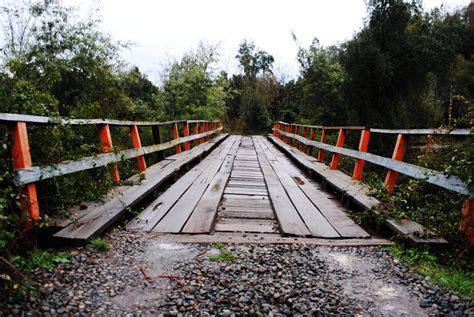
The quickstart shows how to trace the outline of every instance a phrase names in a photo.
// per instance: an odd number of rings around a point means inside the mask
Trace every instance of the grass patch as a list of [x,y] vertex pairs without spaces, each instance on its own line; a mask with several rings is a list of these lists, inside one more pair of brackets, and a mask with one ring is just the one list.
[[37,268],[50,269],[54,268],[57,264],[69,262],[71,256],[69,252],[65,252],[53,253],[47,250],[33,249],[24,256],[15,256],[10,259],[10,262],[21,271],[26,272],[30,272]]
[[219,251],[220,249],[220,253],[209,257],[210,261],[222,262],[226,262],[231,263],[237,260],[237,256],[232,252],[226,249],[224,244],[222,243],[216,243],[215,246]]
[[94,250],[104,252],[110,250],[111,247],[109,243],[105,240],[101,238],[97,238],[90,241],[90,243]]
[[414,267],[417,272],[424,276],[428,276],[436,283],[441,286],[452,290],[462,295],[474,300],[474,271],[462,269],[453,265],[450,266],[440,265],[437,256],[426,249],[422,248],[402,248],[398,246],[389,247],[390,252],[396,257],[404,261]]

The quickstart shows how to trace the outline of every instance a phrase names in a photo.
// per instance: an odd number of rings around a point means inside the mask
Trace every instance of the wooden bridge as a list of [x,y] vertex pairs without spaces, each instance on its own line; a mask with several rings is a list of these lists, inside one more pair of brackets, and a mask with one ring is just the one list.
[[[103,166],[110,166],[114,181],[120,182],[120,174],[116,163],[130,159],[136,159],[141,176],[136,175],[129,179],[136,185],[117,184],[102,202],[86,202],[70,209],[71,217],[54,220],[57,231],[53,237],[62,241],[84,243],[102,233],[125,215],[129,209],[139,205],[144,209],[126,225],[128,229],[166,236],[183,237],[189,241],[210,240],[203,237],[232,237],[252,235],[284,242],[293,237],[305,239],[324,239],[346,243],[377,244],[385,241],[373,237],[353,221],[346,212],[348,207],[380,213],[378,201],[369,195],[369,188],[360,182],[365,161],[388,169],[385,184],[390,190],[394,187],[399,173],[423,180],[437,186],[468,196],[469,191],[464,183],[456,177],[403,162],[408,136],[444,134],[456,137],[470,136],[469,128],[450,131],[436,129],[396,130],[369,129],[364,127],[329,127],[275,123],[272,134],[267,136],[237,136],[224,133],[221,123],[198,120],[163,122],[140,122],[109,120],[56,119],[28,115],[0,114],[0,122],[7,124],[13,141],[12,152],[17,184],[24,195],[22,207],[29,212],[28,224],[34,224],[41,216],[36,190],[47,179]],[[27,125],[87,125],[98,126],[98,133],[102,146],[102,154],[62,162],[47,166],[33,166],[30,155]],[[410,220],[399,222],[387,218],[386,225],[395,233],[416,242],[445,243],[443,238],[424,236],[422,226]],[[392,159],[367,153],[371,132],[398,136]],[[133,148],[114,152],[110,130],[112,125],[129,127]],[[356,159],[353,176],[346,175],[337,169],[341,154]],[[359,150],[354,150],[343,147],[347,131],[360,132]],[[155,144],[142,146],[138,129],[152,129]],[[326,144],[326,133],[336,130],[339,136],[335,145]],[[472,200],[466,199],[463,212],[470,217],[473,213]],[[172,140],[164,142],[162,133],[168,127]],[[156,192],[167,180],[169,186],[157,197]],[[333,153],[329,165],[324,164],[325,153]],[[163,151],[174,148],[175,154],[164,158]],[[472,228],[471,218],[466,218],[465,227]],[[151,155],[158,159],[147,165]],[[182,175],[173,182],[168,181],[178,174]],[[314,141],[318,130],[321,140]]]

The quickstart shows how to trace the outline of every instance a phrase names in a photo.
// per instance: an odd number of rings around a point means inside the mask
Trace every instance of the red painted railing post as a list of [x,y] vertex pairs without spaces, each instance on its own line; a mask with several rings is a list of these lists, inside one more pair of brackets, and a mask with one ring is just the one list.
[[[370,136],[370,131],[367,129],[365,129],[361,131],[361,135],[359,145],[359,151],[362,152],[367,152]],[[365,162],[363,159],[358,159],[355,164],[355,165],[353,173],[353,179],[359,181],[361,180],[364,166]]]
[[[183,135],[184,137],[188,137],[189,135],[189,123],[186,121],[184,124]],[[190,150],[190,143],[191,142],[187,141],[184,143],[185,151]]]
[[[293,123],[290,127],[291,127],[290,130],[291,128],[290,132],[293,134],[296,134],[296,127]],[[296,148],[296,139],[294,138],[291,139],[292,142],[291,142],[294,148],[295,146]]]
[[[109,125],[107,124],[100,124],[99,127],[99,134],[101,142],[101,151],[104,153],[108,153],[113,151],[113,147],[111,135]],[[112,175],[113,181],[117,183],[120,182],[120,176],[117,163],[112,164]]]
[[[337,141],[336,146],[339,147],[343,147],[345,139],[345,130],[343,129],[339,129],[339,132]],[[330,163],[330,169],[337,169],[340,157],[340,154],[336,153],[334,153],[332,157],[332,159]]]
[[[200,125],[200,134],[204,133],[205,131],[205,122],[201,122]],[[202,137],[199,139],[200,143],[201,144],[205,142],[205,138],[203,137]]]
[[[310,132],[309,140],[314,141],[315,137],[315,130],[316,129],[312,128],[311,127]],[[312,146],[310,146],[308,151],[310,156],[313,156],[313,151],[314,147]]]
[[[178,122],[174,122],[172,126],[172,130],[173,138],[174,140],[179,139],[179,133],[178,126]],[[179,143],[174,146],[176,153],[176,154],[181,153],[181,143],[180,145]]]
[[[317,157],[318,161],[323,162],[324,162],[324,151],[323,149],[319,149],[318,151],[318,155]],[[321,143],[325,143],[326,141],[326,131],[323,127],[320,141]]]
[[465,235],[471,246],[474,245],[474,200],[470,199],[466,199],[463,204],[462,215],[463,213],[463,220],[461,224],[460,229]]
[[[179,139],[179,135],[178,124],[179,123],[175,122],[172,125],[172,133],[173,139]],[[176,144],[175,146],[175,150],[176,154],[182,153],[181,152],[181,146],[180,144]]]
[[[400,161],[402,161],[404,157],[406,150],[406,138],[403,134],[399,134],[396,143],[392,157],[392,159]],[[398,172],[392,170],[388,170],[386,175],[385,182],[384,182],[387,188],[391,191],[394,189],[398,175]]]
[[[131,134],[133,146],[135,148],[140,148],[141,146],[141,141],[140,139],[138,127],[136,125],[132,125],[134,126],[131,126]],[[141,172],[145,171],[147,167],[145,159],[143,155],[137,157],[137,162],[139,171]]]
[[[199,124],[197,121],[194,126],[194,129],[193,134],[195,135],[199,133]],[[193,146],[196,146],[197,145],[199,140],[197,139],[196,138],[193,142]]]
[[[13,140],[12,155],[13,165],[14,169],[20,169],[32,167],[32,163],[28,138],[27,127],[25,122],[17,122],[9,129]],[[40,218],[40,213],[35,183],[30,183],[20,189],[21,195],[20,202],[22,207],[22,214],[21,217],[24,223],[25,228],[30,228],[33,223],[37,222]],[[23,213],[27,209],[28,211],[28,218]]]
[[[277,131],[275,130],[273,130],[272,133],[275,137],[278,137]],[[273,129],[277,129],[278,128],[278,124],[277,123],[273,123]]]
[[[306,127],[303,127],[302,133],[302,137],[305,138],[306,138],[307,132],[307,131]],[[306,146],[303,142],[301,145],[301,150],[306,153]]]

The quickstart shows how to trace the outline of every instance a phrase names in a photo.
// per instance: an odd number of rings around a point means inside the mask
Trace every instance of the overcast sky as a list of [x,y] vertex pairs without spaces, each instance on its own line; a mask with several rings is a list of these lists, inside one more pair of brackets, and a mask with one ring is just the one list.
[[[264,49],[275,57],[275,71],[278,76],[287,72],[292,78],[298,73],[298,65],[296,61],[296,47],[291,35],[291,30],[296,34],[302,47],[308,47],[315,36],[324,45],[337,44],[348,39],[362,27],[366,11],[364,0],[295,0],[289,1],[271,0],[243,0],[235,1],[213,0],[170,0],[166,1],[150,0],[64,0],[65,4],[79,6],[84,14],[88,8],[100,6],[103,20],[102,29],[111,35],[114,40],[135,43],[134,47],[123,53],[124,58],[132,64],[136,65],[154,81],[158,82],[160,69],[171,58],[179,58],[191,48],[195,48],[200,40],[213,44],[220,43],[221,59],[220,67],[231,73],[237,71],[235,57],[239,45],[243,39],[253,40],[259,48]],[[450,9],[468,5],[470,0],[424,0],[424,8],[428,9],[444,4]]]

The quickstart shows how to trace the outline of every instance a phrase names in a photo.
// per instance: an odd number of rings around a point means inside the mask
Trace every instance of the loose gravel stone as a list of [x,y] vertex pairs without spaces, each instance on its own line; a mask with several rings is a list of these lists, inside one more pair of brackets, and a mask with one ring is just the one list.
[[88,247],[70,249],[72,257],[69,263],[62,264],[51,270],[38,270],[33,277],[43,288],[41,297],[17,305],[12,300],[0,303],[0,314],[23,315],[73,315],[156,314],[161,313],[173,315],[186,314],[207,316],[218,315],[230,316],[251,315],[295,316],[332,314],[337,315],[449,315],[460,316],[474,312],[473,302],[438,287],[428,278],[424,278],[411,271],[407,265],[391,256],[383,247],[356,247],[338,248],[297,245],[226,245],[227,249],[235,254],[236,260],[232,263],[210,261],[209,256],[220,252],[211,245],[179,244],[162,243],[146,236],[117,229],[105,236],[112,246],[111,250],[105,253],[97,252]]

